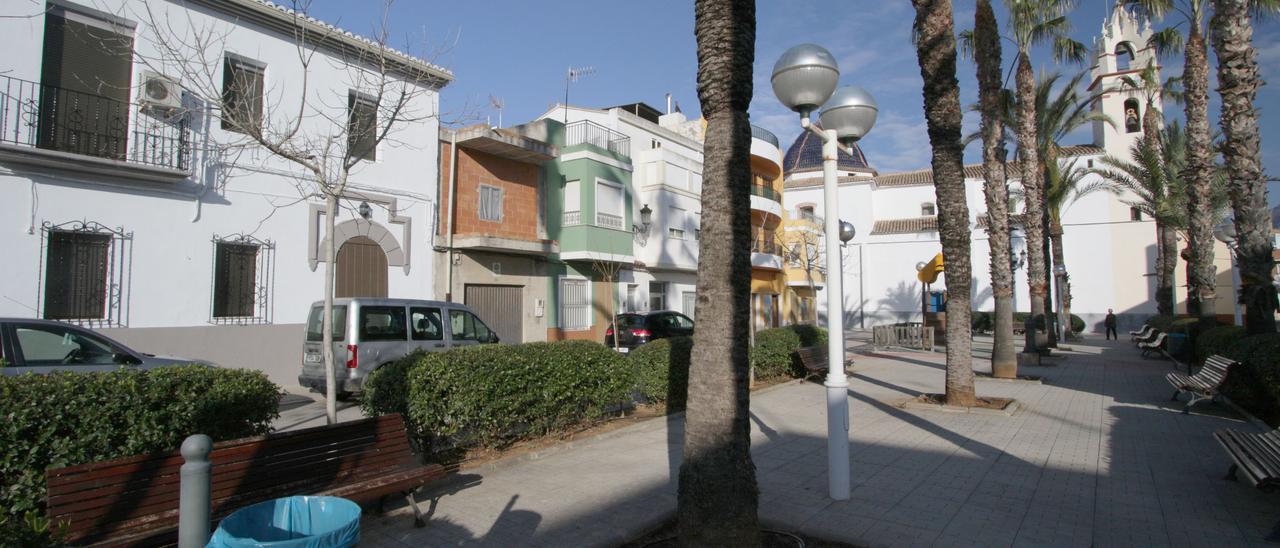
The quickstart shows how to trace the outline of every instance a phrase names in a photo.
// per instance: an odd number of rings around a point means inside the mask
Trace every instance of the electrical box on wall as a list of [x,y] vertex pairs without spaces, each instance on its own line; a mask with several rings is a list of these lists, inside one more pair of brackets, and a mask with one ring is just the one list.
[[535,299],[534,306],[534,316],[540,318],[544,316],[544,299]]
[[502,271],[502,262],[493,262],[491,268],[492,273],[496,276],[501,275]]

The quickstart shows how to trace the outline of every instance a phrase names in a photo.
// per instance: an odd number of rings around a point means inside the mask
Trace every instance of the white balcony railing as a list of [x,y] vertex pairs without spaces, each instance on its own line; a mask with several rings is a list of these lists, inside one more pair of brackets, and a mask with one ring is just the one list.
[[563,213],[562,226],[576,226],[581,225],[581,211],[567,211]]
[[596,225],[600,227],[622,230],[623,226],[623,217],[616,215],[598,212],[596,215]]

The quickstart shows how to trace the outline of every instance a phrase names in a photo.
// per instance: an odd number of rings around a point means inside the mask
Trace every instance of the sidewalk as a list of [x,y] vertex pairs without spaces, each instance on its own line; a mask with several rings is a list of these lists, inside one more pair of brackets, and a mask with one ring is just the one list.
[[[904,351],[859,356],[851,380],[851,441],[852,499],[838,502],[827,498],[824,386],[799,381],[752,395],[753,453],[761,494],[759,512],[765,525],[866,546],[929,545],[954,546],[1259,546],[1280,517],[1280,499],[1220,479],[1231,462],[1210,435],[1217,428],[1256,429],[1216,404],[1199,404],[1190,416],[1182,415],[1163,376],[1171,367],[1168,361],[1140,358],[1130,343],[1088,339],[1050,367],[1023,368],[1020,373],[1043,376],[1044,384],[978,379],[979,395],[1015,397],[1023,406],[1010,417],[901,409],[895,406],[922,392],[942,392],[944,377],[942,354]],[[682,434],[680,416],[649,421],[551,451],[462,472],[445,484],[428,487],[417,499],[430,520],[426,528],[413,529],[408,507],[364,519],[362,545],[380,547],[467,545],[500,546],[612,546],[635,537],[673,515]],[[975,357],[975,370],[989,372],[989,362]],[[977,338],[975,349],[990,339]]]

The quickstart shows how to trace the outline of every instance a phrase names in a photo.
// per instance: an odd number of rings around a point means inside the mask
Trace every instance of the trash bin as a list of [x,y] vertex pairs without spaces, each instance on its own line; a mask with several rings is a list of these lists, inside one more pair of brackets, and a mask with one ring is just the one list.
[[355,502],[338,497],[320,496],[293,496],[263,502],[239,509],[223,519],[205,548],[243,548],[252,547],[275,548],[326,548],[355,546],[359,540],[359,524],[361,509]]
[[1184,352],[1188,339],[1188,335],[1184,333],[1167,333],[1167,350],[1170,355],[1180,355]]

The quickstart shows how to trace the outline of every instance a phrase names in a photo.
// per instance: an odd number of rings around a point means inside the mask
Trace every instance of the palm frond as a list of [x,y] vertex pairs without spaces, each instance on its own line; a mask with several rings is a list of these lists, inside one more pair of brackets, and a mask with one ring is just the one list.
[[1148,41],[1148,46],[1153,47],[1158,55],[1163,56],[1170,56],[1180,54],[1184,46],[1184,39],[1182,33],[1178,31],[1175,27],[1167,27],[1152,34]]

